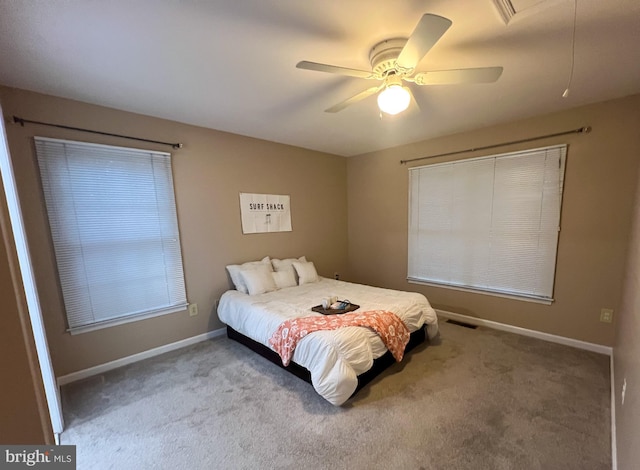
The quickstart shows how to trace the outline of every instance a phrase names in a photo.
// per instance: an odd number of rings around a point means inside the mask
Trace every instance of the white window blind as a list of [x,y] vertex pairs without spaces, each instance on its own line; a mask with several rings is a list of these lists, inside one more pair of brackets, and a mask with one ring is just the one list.
[[566,152],[566,145],[562,145],[520,152],[419,167],[409,169],[410,191],[408,280],[424,282],[527,298],[548,302],[552,300]]
[[171,155],[165,153],[36,137],[35,142],[41,177],[69,328],[74,333],[184,309],[187,305],[171,169]]

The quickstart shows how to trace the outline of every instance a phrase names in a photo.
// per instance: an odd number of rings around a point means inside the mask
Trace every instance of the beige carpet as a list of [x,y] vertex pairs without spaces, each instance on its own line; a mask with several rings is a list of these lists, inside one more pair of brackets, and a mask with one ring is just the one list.
[[609,357],[486,328],[471,329],[442,322],[439,341],[419,347],[341,407],[333,407],[304,382],[229,339],[221,337],[63,387],[63,406],[67,428],[62,437],[62,444],[77,444],[78,469],[387,469],[611,469]]

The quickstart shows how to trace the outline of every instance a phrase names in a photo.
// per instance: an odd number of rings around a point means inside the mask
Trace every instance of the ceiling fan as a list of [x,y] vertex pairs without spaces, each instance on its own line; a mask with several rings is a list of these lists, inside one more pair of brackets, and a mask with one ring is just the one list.
[[452,24],[452,20],[432,14],[424,14],[409,38],[396,38],[385,40],[375,45],[370,52],[371,71],[367,71],[307,61],[302,61],[297,64],[297,68],[381,81],[382,83],[357,94],[325,110],[325,112],[336,113],[353,104],[379,92],[378,103],[380,110],[389,114],[397,114],[408,107],[412,97],[410,89],[403,85],[403,81],[414,83],[418,85],[436,85],[470,83],[493,83],[502,75],[503,67],[493,67],[458,69],[415,73],[416,66],[448,29]]

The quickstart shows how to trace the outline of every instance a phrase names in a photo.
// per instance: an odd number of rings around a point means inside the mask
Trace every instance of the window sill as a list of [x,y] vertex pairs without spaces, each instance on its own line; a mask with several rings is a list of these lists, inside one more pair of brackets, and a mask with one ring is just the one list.
[[176,313],[187,309],[188,304],[178,305],[155,311],[136,314],[95,323],[88,325],[66,329],[72,335],[80,334],[101,329],[138,321],[172,313]]
[[411,278],[407,278],[408,283],[424,285],[441,288],[456,290],[460,291],[492,296],[522,301],[547,305],[551,305],[554,301],[554,299],[549,299],[537,297],[513,294],[499,292],[469,287],[456,286],[442,283],[438,283],[427,281]]

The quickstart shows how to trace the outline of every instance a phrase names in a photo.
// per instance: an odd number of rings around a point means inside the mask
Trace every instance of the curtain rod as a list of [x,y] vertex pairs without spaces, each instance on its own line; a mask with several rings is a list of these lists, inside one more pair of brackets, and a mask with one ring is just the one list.
[[448,156],[481,150],[485,150],[509,145],[528,142],[548,138],[572,134],[585,134],[591,132],[591,126],[586,126],[580,128],[553,134],[549,134],[530,138],[496,144],[463,150],[420,157],[407,160],[400,160],[400,164],[405,164],[410,162],[439,157]]
[[172,143],[153,140],[110,133],[99,131],[68,126],[37,121],[20,118],[14,115],[13,118],[14,123],[19,123],[22,127],[26,123],[31,124],[35,124],[66,129],[102,135],[122,138],[139,141],[159,144],[171,146],[172,148],[177,149],[183,148],[183,143]]

